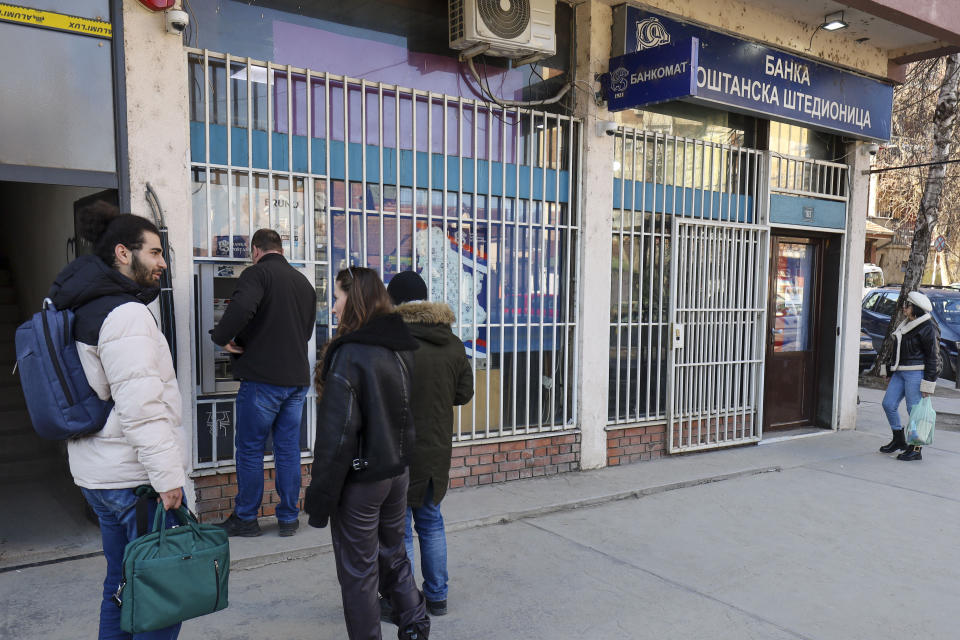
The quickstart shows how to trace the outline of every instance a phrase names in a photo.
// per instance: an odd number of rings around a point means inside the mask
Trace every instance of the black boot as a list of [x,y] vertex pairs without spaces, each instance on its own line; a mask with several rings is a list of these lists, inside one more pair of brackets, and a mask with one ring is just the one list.
[[901,429],[892,431],[893,435],[891,442],[879,448],[879,451],[886,454],[894,452],[898,450],[904,450],[908,448],[905,440],[903,428]]
[[921,447],[912,445],[909,445],[904,453],[899,454],[897,457],[898,460],[909,461],[918,461],[922,460]]
[[429,619],[425,619],[425,620],[412,624],[403,629],[398,631],[398,636],[399,640],[429,640],[430,623]]

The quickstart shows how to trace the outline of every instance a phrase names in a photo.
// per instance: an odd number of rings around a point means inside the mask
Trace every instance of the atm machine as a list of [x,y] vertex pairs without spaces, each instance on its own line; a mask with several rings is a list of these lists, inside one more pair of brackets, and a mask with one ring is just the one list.
[[[223,315],[243,270],[250,267],[250,263],[232,262],[205,262],[195,264],[196,345],[197,389],[196,416],[196,449],[198,466],[215,467],[233,464],[234,450],[235,400],[240,382],[233,377],[233,356],[210,339],[210,332]],[[309,456],[309,448],[313,443],[313,423],[315,396],[311,391],[306,398],[301,425],[301,452]],[[272,442],[268,439],[266,461],[272,461]]]

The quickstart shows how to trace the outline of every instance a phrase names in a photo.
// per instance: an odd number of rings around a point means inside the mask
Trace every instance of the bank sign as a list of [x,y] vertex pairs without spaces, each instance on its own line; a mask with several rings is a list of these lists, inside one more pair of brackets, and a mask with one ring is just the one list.
[[648,12],[632,6],[620,5],[614,9],[613,53],[606,82],[609,109],[615,111],[679,99],[765,116],[864,139],[889,141],[893,86],[754,43]]

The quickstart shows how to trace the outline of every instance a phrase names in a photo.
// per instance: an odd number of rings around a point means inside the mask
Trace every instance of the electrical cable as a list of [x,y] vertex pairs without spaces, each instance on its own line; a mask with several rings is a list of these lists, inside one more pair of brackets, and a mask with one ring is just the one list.
[[[542,100],[528,101],[506,100],[495,97],[488,87],[485,89],[486,97],[495,103],[502,107],[527,107],[540,106],[557,103],[571,89],[572,83],[568,81],[561,88],[554,96]],[[475,81],[482,90],[484,86],[474,63],[474,55],[466,58],[467,65]]]

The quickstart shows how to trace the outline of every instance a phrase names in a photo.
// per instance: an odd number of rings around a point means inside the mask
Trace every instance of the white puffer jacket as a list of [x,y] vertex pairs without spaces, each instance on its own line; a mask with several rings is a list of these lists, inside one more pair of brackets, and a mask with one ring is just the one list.
[[92,489],[120,489],[150,483],[158,493],[182,487],[186,481],[185,433],[181,420],[181,400],[168,344],[148,307],[138,302],[129,302],[116,307],[106,317],[100,330],[98,344],[94,346],[76,342],[85,374],[93,390],[103,399],[113,398],[115,404],[102,431],[80,439],[68,441],[70,469],[77,485]]

